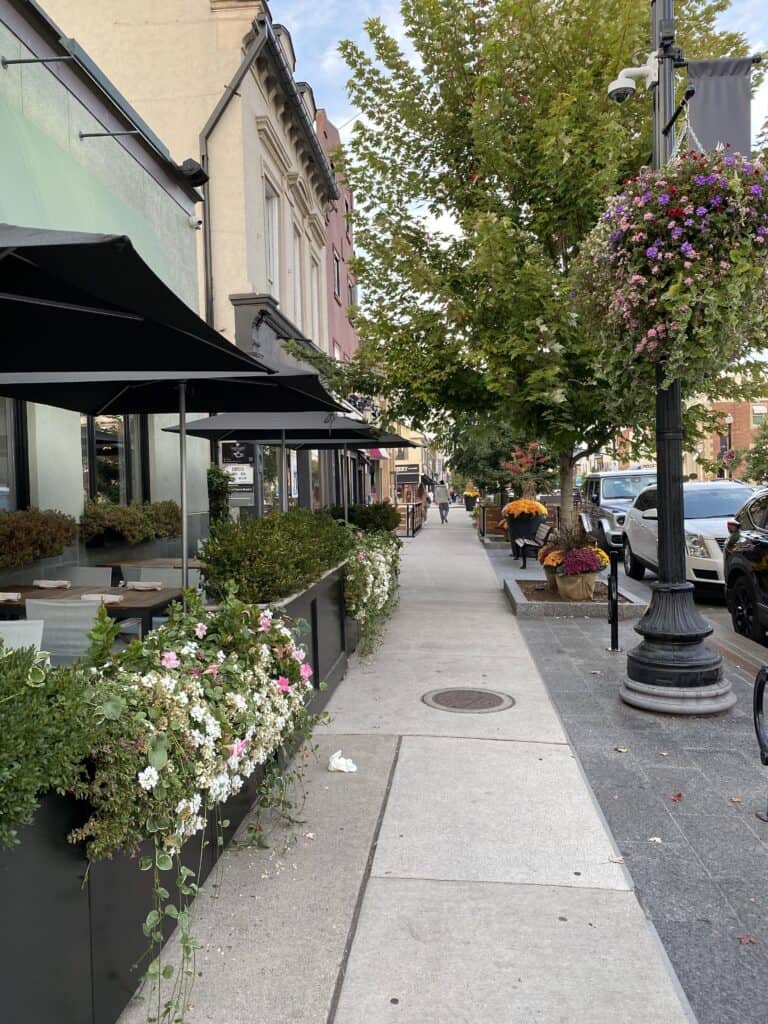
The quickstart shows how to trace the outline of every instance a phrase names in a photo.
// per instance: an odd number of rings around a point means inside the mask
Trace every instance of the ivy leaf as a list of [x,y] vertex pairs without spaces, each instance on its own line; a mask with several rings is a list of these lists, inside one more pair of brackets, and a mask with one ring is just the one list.
[[148,755],[148,760],[150,765],[158,770],[158,771],[165,767],[168,762],[167,745],[167,738],[165,734],[161,733],[157,733],[152,736],[150,742],[150,747]]
[[108,698],[100,705],[96,708],[96,712],[99,717],[106,720],[115,721],[119,720],[125,708],[125,703],[119,696],[113,695]]
[[173,866],[173,862],[171,856],[165,852],[158,852],[156,859],[156,864],[159,870],[164,871],[171,870]]

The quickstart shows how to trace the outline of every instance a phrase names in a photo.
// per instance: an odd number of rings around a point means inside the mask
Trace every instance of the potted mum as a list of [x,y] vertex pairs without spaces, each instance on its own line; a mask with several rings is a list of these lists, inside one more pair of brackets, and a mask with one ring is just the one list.
[[592,601],[597,574],[606,568],[609,563],[608,556],[599,548],[586,545],[557,550],[545,558],[545,564],[553,568],[558,591],[564,599],[574,601]]
[[534,539],[538,526],[546,520],[548,513],[546,507],[538,501],[523,498],[510,501],[502,508],[501,517],[507,521],[510,537]]
[[554,592],[558,591],[556,576],[556,567],[562,563],[563,552],[554,544],[546,544],[537,552],[537,559],[542,566],[547,580],[547,589]]
[[465,505],[465,509],[469,512],[473,512],[480,492],[472,485],[468,485],[463,494]]

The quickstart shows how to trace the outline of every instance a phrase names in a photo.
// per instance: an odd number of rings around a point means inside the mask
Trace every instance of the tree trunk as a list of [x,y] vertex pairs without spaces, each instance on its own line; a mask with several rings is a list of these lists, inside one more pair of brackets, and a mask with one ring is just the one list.
[[522,497],[526,499],[532,500],[536,498],[536,483],[534,479],[529,477],[530,478],[525,479],[523,484]]
[[561,453],[558,457],[560,489],[560,528],[565,529],[572,529],[574,522],[573,485],[574,473],[574,466],[571,450],[566,453]]

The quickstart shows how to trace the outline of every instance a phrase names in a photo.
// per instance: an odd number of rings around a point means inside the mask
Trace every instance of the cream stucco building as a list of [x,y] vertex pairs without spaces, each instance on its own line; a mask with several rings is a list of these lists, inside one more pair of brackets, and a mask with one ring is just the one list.
[[[224,335],[250,351],[252,339],[244,335],[245,313],[253,313],[252,323],[271,320],[274,336],[305,336],[328,352],[328,322],[325,280],[325,205],[338,196],[334,175],[313,131],[315,105],[310,86],[294,81],[295,56],[288,31],[274,23],[265,0],[100,0],[45,0],[48,12],[84,45],[140,114],[152,124],[178,160],[195,154],[208,174],[198,247],[201,313]],[[236,311],[232,296],[240,307],[236,337]]]

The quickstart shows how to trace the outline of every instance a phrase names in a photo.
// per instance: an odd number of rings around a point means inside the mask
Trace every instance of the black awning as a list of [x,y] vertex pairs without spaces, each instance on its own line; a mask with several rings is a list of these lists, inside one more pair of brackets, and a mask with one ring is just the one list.
[[135,368],[173,371],[180,366],[195,370],[250,371],[271,369],[247,355],[209,326],[156,275],[133,248],[129,237],[46,230],[0,224],[0,313],[3,343],[0,358],[0,371],[84,371]]
[[[343,416],[319,412],[298,412],[290,414],[262,412],[228,412],[190,423],[186,432],[191,436],[205,437],[214,440],[246,440],[260,443],[273,440],[285,433],[286,441],[319,439],[355,442],[355,438],[372,438],[377,433],[369,424]],[[178,427],[168,427],[168,431],[177,431]],[[283,378],[280,374],[270,380]]]

